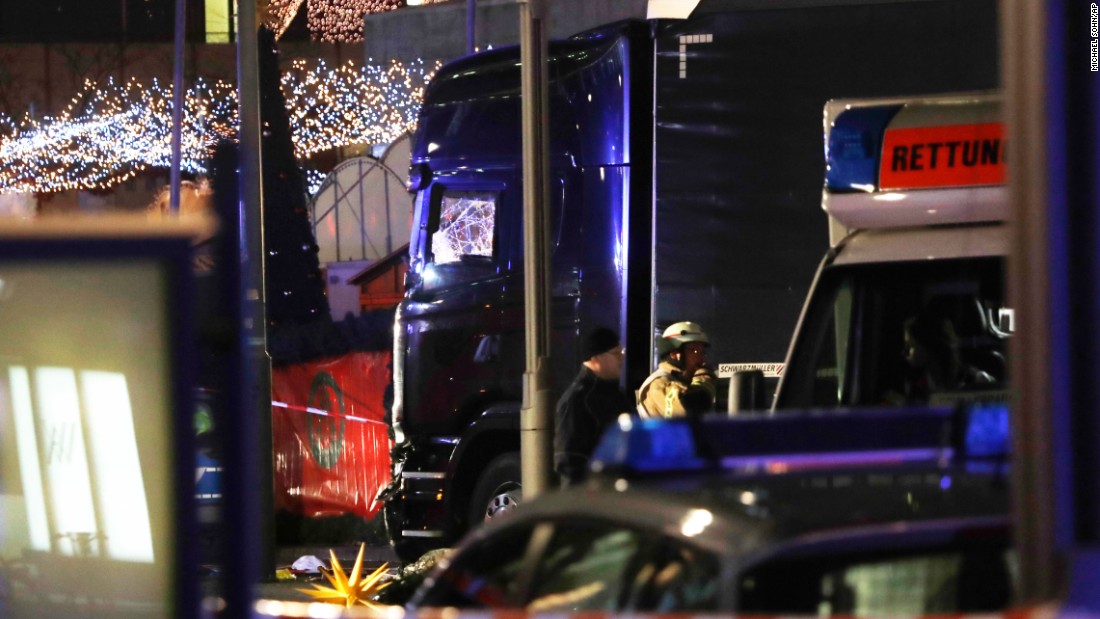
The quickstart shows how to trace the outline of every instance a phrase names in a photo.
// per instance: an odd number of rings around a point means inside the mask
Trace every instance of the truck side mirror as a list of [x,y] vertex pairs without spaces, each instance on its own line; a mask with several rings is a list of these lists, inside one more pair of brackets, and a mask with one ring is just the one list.
[[765,409],[765,382],[763,370],[741,370],[733,373],[730,382],[728,393],[728,410],[729,414]]

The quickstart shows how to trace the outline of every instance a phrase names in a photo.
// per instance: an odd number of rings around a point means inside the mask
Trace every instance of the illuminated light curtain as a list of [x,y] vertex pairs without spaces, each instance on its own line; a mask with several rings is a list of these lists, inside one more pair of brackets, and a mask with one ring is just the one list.
[[268,0],[266,8],[266,14],[263,19],[263,24],[274,33],[277,39],[280,38],[293,21],[299,10],[303,0]]
[[[126,181],[147,168],[168,168],[171,150],[172,86],[154,81],[149,87],[135,81],[120,86],[109,80],[103,88],[88,81],[60,115],[37,120],[26,118],[20,124],[0,116],[0,193],[54,192],[78,189],[105,189]],[[296,157],[301,158],[342,145],[386,143],[414,128],[424,88],[438,65],[421,62],[363,66],[350,61],[334,69],[321,62],[296,61],[290,71],[282,73],[281,86],[286,99]],[[238,122],[235,85],[228,83],[198,81],[185,93],[181,168],[189,174],[203,174],[214,145],[224,138],[236,139]]]
[[304,62],[296,61],[283,77],[282,86],[295,136],[295,148],[298,157],[307,158],[316,153],[344,145],[359,143],[387,143],[415,127],[423,90],[438,64],[429,67],[421,61],[405,64],[394,61],[386,65],[359,66],[350,62],[331,70],[323,61],[309,69]]
[[314,39],[327,42],[361,42],[363,38],[363,17],[367,14],[392,10],[405,5],[405,0],[310,0],[308,7],[308,26]]

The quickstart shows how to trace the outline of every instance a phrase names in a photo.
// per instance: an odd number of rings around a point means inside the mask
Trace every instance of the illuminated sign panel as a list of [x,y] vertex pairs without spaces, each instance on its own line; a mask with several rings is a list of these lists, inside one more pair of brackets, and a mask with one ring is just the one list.
[[1005,146],[1003,125],[999,122],[978,124],[887,129],[883,142],[879,174],[879,188],[883,191],[930,188],[964,187],[1002,185],[1005,181]]
[[192,618],[197,607],[197,583],[188,520],[192,521],[194,455],[190,451],[189,384],[181,370],[187,340],[181,325],[179,287],[190,271],[187,235],[99,238],[66,229],[65,236],[25,238],[0,225],[0,374],[0,617],[15,619],[61,616],[83,617]]

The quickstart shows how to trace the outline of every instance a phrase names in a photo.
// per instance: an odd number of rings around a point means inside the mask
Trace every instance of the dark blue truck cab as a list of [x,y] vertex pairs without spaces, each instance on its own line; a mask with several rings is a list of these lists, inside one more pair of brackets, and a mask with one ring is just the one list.
[[[503,509],[518,498],[519,462],[518,416],[524,356],[519,74],[518,49],[506,49],[472,56],[443,67],[427,89],[412,156],[412,186],[416,194],[407,297],[398,311],[395,342],[395,483],[386,510],[390,531],[403,557],[449,542],[494,504]],[[650,50],[645,24],[637,22],[618,25],[551,46],[550,238],[553,264],[551,327],[555,385],[560,391],[576,371],[578,333],[592,325],[606,325],[625,335],[628,375],[643,376],[648,370],[650,222],[648,210],[632,211],[631,196],[649,196],[649,140],[631,143],[631,133],[647,129],[650,113],[649,84],[636,88],[634,70],[646,81]],[[639,175],[631,164],[640,157],[645,161]]]

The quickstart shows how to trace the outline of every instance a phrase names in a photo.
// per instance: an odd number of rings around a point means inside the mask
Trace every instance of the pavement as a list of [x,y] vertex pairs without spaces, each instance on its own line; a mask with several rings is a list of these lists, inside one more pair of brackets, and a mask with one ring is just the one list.
[[[296,560],[304,556],[314,556],[328,565],[330,561],[330,549],[335,552],[337,559],[346,572],[350,572],[355,562],[359,549],[358,545],[338,546],[288,546],[279,548],[276,557],[276,568],[289,567]],[[321,573],[311,575],[299,574],[292,580],[264,582],[260,583],[257,593],[258,599],[270,599],[286,601],[314,601],[311,597],[298,590],[312,588],[311,584],[315,582],[324,586],[331,585]],[[383,546],[365,546],[363,571],[369,573],[385,563],[394,571],[402,565],[391,547],[387,544]]]
[[[312,582],[330,587],[330,583],[321,573],[315,574],[296,574],[293,580],[275,580],[275,574],[270,575],[270,580],[259,583],[256,592],[257,599],[266,600],[309,602],[315,600],[299,589],[310,589]],[[337,545],[335,546],[289,546],[279,547],[276,552],[276,568],[286,568],[302,557],[311,555],[328,565],[330,560],[329,551],[334,551],[342,567],[348,572],[353,568],[359,549],[359,545]],[[402,565],[388,544],[383,546],[366,546],[364,550],[364,563],[363,570],[368,573],[384,564],[388,564],[390,570],[395,571]],[[209,585],[216,588],[217,577],[214,575]]]

